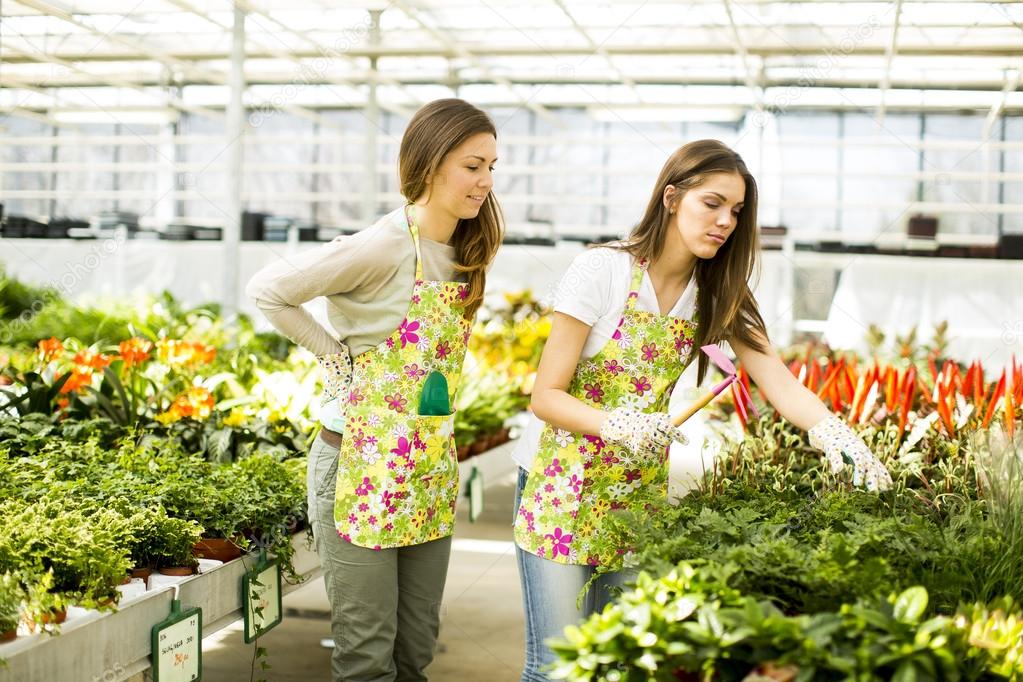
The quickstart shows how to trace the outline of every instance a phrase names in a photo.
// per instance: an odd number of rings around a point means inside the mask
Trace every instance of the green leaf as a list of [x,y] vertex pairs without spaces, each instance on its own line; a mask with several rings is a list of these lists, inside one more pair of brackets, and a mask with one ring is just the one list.
[[908,624],[916,624],[925,611],[928,603],[928,594],[925,588],[919,586],[915,586],[903,591],[897,598],[894,604],[894,616],[898,621]]

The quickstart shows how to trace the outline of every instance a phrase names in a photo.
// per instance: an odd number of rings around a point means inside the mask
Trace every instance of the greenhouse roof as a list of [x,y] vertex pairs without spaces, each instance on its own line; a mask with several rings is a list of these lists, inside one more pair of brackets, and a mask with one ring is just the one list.
[[405,115],[427,100],[456,94],[484,106],[525,106],[542,115],[556,107],[580,107],[621,117],[731,119],[751,108],[1017,112],[1023,109],[1023,95],[1017,91],[1023,66],[1023,2],[906,2],[726,0],[671,1],[509,0],[351,0],[340,4],[326,0],[89,0],[85,1],[9,0],[3,4],[0,106],[5,112],[54,121],[112,107],[160,116],[188,111],[217,117],[227,102],[235,5],[245,12],[245,100],[250,107],[282,100],[289,109],[313,117],[320,108],[365,107],[371,83],[377,84],[375,96],[382,109]]

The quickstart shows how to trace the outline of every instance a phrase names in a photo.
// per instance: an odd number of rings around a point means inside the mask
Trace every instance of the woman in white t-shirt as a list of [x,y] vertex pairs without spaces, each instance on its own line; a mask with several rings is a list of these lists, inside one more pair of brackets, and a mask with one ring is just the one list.
[[[642,500],[667,491],[667,449],[672,441],[686,442],[666,413],[670,391],[686,366],[698,356],[698,383],[706,373],[707,360],[696,348],[727,341],[770,403],[789,421],[809,431],[811,444],[824,451],[833,470],[852,464],[854,483],[873,489],[890,485],[889,473],[852,431],[792,376],[770,347],[765,326],[748,284],[759,251],[756,222],[757,184],[738,155],[719,141],[703,140],[682,146],[664,164],[643,217],[625,241],[588,250],[576,258],[559,284],[555,297],[553,326],[540,362],[531,404],[534,414],[514,457],[520,467],[516,504],[515,535],[526,616],[526,658],[522,681],[546,680],[543,670],[555,660],[544,639],[561,635],[564,627],[601,610],[628,575],[622,561],[633,548],[606,523],[614,509],[643,513]],[[599,568],[603,569],[577,607],[578,594]]]

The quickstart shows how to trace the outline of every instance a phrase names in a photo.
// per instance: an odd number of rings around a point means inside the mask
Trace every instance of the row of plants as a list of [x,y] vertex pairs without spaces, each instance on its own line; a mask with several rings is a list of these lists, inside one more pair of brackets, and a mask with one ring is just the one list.
[[[24,618],[42,624],[69,604],[90,608],[112,608],[119,594],[116,588],[133,575],[143,577],[153,570],[186,574],[193,572],[209,538],[221,539],[242,551],[261,547],[278,555],[288,567],[293,551],[291,536],[302,528],[305,515],[305,464],[302,458],[279,459],[269,453],[256,453],[231,463],[215,463],[185,451],[179,441],[138,431],[127,433],[109,443],[109,434],[91,434],[69,422],[54,424],[37,416],[3,425],[9,435],[18,427],[17,437],[0,445],[0,570],[10,602],[20,594]],[[31,444],[31,453],[11,450],[18,443]]]
[[[697,490],[670,506],[651,499],[648,516],[616,516],[616,532],[635,547],[630,563],[647,576],[613,608],[568,631],[560,647],[559,677],[576,680],[692,679],[718,680],[765,679],[1016,679],[1023,675],[1022,612],[1023,596],[1023,438],[1009,439],[1000,431],[952,440],[937,432],[928,433],[916,451],[901,454],[895,425],[861,433],[893,473],[894,488],[878,495],[852,489],[829,472],[798,431],[766,415],[749,425],[752,433],[725,452]],[[929,619],[893,622],[891,596],[908,590],[929,595],[918,616]],[[654,612],[661,621],[653,636],[646,631]],[[697,574],[706,582],[678,587],[677,580],[693,580]],[[982,649],[972,659],[962,647]],[[764,675],[764,670],[784,669],[778,676]]]
[[709,410],[712,426],[727,439],[717,459],[690,494],[672,503],[650,497],[645,515],[614,515],[614,532],[632,549],[626,560],[640,575],[637,584],[607,610],[568,630],[556,647],[560,659],[553,676],[573,680],[926,680],[1023,679],[1023,426],[1018,399],[1023,382],[1017,362],[992,377],[979,361],[963,365],[943,356],[946,339],[940,328],[933,345],[918,349],[913,335],[898,339],[894,355],[869,362],[816,345],[781,352],[796,377],[849,422],[893,475],[892,489],[872,494],[851,487],[847,477],[834,475],[804,434],[765,405],[756,418],[737,394]]
[[[906,448],[911,447],[931,428],[952,439],[961,431],[970,433],[987,430],[995,419],[1012,436],[1023,411],[1023,365],[1013,356],[1009,365],[998,372],[989,371],[979,359],[965,365],[945,355],[947,344],[946,323],[940,323],[930,343],[916,346],[916,328],[903,337],[897,337],[894,352],[879,360],[885,337],[878,329],[871,329],[869,345],[876,353],[865,363],[853,352],[836,352],[824,345],[813,343],[781,353],[791,372],[835,413],[844,417],[851,424],[895,423]],[[742,397],[738,386],[733,384],[730,403],[743,429],[750,419],[748,400]],[[739,378],[751,398],[758,403],[756,392],[751,393],[749,375],[740,366]]]
[[[226,325],[215,304],[186,309],[168,293],[131,302],[113,301],[82,306],[69,303],[54,291],[30,287],[0,275],[0,339],[9,345],[0,348],[0,384],[9,399],[0,398],[0,410],[12,415],[53,414],[64,420],[103,417],[123,426],[142,426],[154,433],[176,437],[214,461],[228,461],[259,451],[302,453],[315,432],[320,384],[314,358],[276,333],[256,333],[250,320],[243,315]],[[540,349],[549,331],[550,317],[528,290],[492,300],[481,312],[471,338],[464,385],[457,405],[456,438],[460,460],[506,441],[510,437],[504,422],[526,408]]]
[[635,586],[602,613],[577,626],[567,627],[564,639],[552,646],[561,659],[550,675],[555,679],[635,682],[689,680],[742,680],[748,682],[834,680],[960,680],[1017,679],[1023,672],[1023,610],[1009,598],[990,605],[963,605],[954,614],[927,617],[928,591],[919,585],[883,598],[866,597],[812,614],[787,615],[772,602],[745,594],[731,583],[736,567],[713,562],[685,563],[657,578],[641,572]]

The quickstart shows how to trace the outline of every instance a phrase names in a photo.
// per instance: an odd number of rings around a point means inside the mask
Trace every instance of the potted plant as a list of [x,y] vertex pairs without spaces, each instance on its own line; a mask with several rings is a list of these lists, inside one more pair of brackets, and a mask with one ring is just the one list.
[[58,630],[58,626],[66,620],[67,614],[67,606],[64,596],[59,592],[55,591],[55,579],[52,570],[35,576],[25,574],[24,578],[28,586],[24,619],[31,632],[38,630],[54,633]]
[[151,549],[158,573],[166,575],[178,576],[193,575],[197,566],[197,562],[192,552],[193,547],[202,535],[202,528],[196,521],[164,517],[154,517],[156,532]]
[[0,578],[0,643],[10,641],[17,636],[16,630],[20,617],[21,605],[25,595],[19,580],[10,573],[4,573]]

